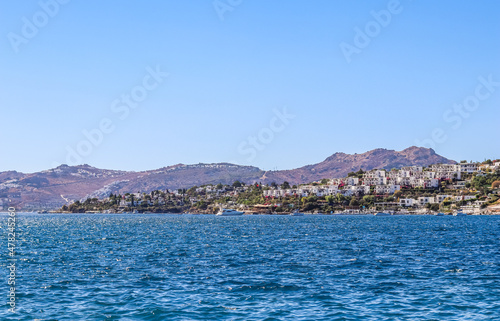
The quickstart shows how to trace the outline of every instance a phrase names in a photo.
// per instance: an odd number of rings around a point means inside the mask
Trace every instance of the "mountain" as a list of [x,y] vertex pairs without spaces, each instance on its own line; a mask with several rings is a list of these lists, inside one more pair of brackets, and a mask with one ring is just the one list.
[[383,149],[377,149],[361,154],[354,154],[336,153],[317,164],[304,166],[296,169],[271,172],[265,173],[269,180],[278,182],[287,181],[294,184],[299,183],[305,183],[322,179],[323,178],[338,178],[345,177],[350,172],[359,170],[384,169],[389,170],[393,168],[400,168],[406,166],[426,166],[439,163],[457,163],[454,161],[443,157],[437,154],[431,149],[415,147],[411,147],[402,151],[398,151]]
[[13,171],[5,172],[0,172],[0,207],[13,204],[23,207],[44,208],[57,208],[71,201],[90,197],[105,198],[111,193],[144,192],[160,189],[173,189],[182,188],[205,184],[232,184],[235,180],[248,181],[253,181],[265,172],[255,167],[234,165],[225,163],[218,164],[175,165],[154,170],[139,172],[134,172],[100,169],[85,165],[72,166],[62,165],[56,168],[36,173],[24,174]]
[[25,174],[14,171],[0,172],[0,207],[11,205],[26,208],[57,208],[71,201],[90,197],[105,198],[111,193],[146,192],[158,189],[168,189],[187,188],[207,184],[230,184],[237,180],[250,184],[257,182],[267,183],[287,181],[292,184],[306,183],[325,178],[334,178],[345,177],[350,171],[378,169],[389,169],[415,165],[426,166],[437,163],[456,163],[451,160],[438,155],[431,149],[415,147],[411,147],[401,151],[377,149],[361,154],[354,154],[336,153],[319,163],[290,170],[274,171],[264,171],[254,166],[243,166],[226,163],[185,165],[179,164],[149,171],[135,172],[100,169],[85,165],[72,166],[62,165],[56,168],[35,173]]

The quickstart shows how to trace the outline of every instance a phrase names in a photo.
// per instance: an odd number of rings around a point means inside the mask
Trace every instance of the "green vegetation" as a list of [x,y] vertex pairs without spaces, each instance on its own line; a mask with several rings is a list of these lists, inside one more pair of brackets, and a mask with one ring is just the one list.
[[362,178],[364,173],[365,173],[361,168],[360,170],[356,172],[352,172],[348,173],[347,177],[355,177],[360,179]]
[[492,187],[493,183],[500,180],[500,172],[495,172],[497,173],[489,173],[485,175],[477,175],[473,178],[471,182],[471,186],[478,190],[480,190]]

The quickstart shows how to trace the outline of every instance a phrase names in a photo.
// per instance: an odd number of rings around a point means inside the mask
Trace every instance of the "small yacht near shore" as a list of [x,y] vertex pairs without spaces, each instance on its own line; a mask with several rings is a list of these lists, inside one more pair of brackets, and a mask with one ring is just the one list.
[[462,212],[464,211],[460,209],[458,210],[452,214],[454,215],[452,216],[467,216],[468,214],[464,212]]
[[239,216],[244,214],[244,212],[233,210],[235,209],[224,209],[220,208],[222,209],[215,215],[220,216]]
[[298,208],[297,210],[296,210],[289,214],[291,216],[304,216],[304,213],[299,212]]
[[373,215],[375,216],[391,216],[391,213],[383,212],[378,212]]

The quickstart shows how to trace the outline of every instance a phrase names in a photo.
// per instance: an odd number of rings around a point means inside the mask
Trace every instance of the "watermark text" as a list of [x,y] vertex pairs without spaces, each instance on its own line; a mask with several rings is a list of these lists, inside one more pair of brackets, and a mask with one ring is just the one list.
[[371,43],[372,39],[379,35],[383,28],[386,28],[391,22],[394,15],[398,15],[403,11],[403,7],[398,0],[392,0],[387,3],[387,8],[379,11],[372,10],[370,14],[373,18],[373,20],[368,21],[363,28],[355,27],[354,30],[355,34],[353,39],[352,44],[345,42],[341,42],[339,46],[348,64],[352,61],[353,55],[358,55]]
[[8,278],[7,282],[8,286],[8,296],[7,294],[8,301],[7,303],[9,307],[8,311],[15,314],[16,304],[16,263],[17,259],[15,258],[16,252],[16,223],[17,225],[16,209],[13,207],[8,207],[8,222],[7,226],[8,234],[7,239],[8,263],[7,267],[8,271]]
[[[452,108],[447,109],[443,114],[442,117],[445,123],[451,124],[451,129],[456,130],[460,128],[464,120],[470,117],[474,111],[476,111],[480,106],[482,101],[487,100],[500,86],[500,81],[493,81],[493,76],[489,75],[488,77],[478,76],[478,83],[475,88],[473,94],[465,97],[461,103],[455,103]],[[419,146],[435,149],[437,144],[442,144],[447,141],[448,137],[446,128],[438,127],[432,130],[428,138],[420,139],[415,140],[416,145]]]
[[[147,67],[146,74],[142,79],[141,83],[111,102],[110,108],[112,113],[114,113],[119,120],[123,121],[129,117],[131,111],[139,107],[141,103],[148,97],[149,93],[157,88],[169,74],[161,70],[158,64],[155,68]],[[73,146],[66,146],[66,156],[65,160],[67,165],[74,166],[82,163],[83,159],[91,154],[93,150],[103,143],[105,136],[111,134],[116,128],[114,119],[104,117],[100,120],[95,128],[87,129],[82,129],[83,139]],[[57,166],[56,163],[52,165]]]
[[47,25],[51,19],[55,17],[59,13],[61,5],[67,4],[70,0],[43,0],[38,2],[38,4],[41,9],[34,13],[31,18],[21,17],[22,25],[20,33],[10,32],[6,35],[14,52],[19,53],[21,45],[25,45],[33,38],[38,35],[39,31]]
[[237,149],[240,155],[245,155],[249,156],[245,159],[249,162],[253,161],[256,157],[259,151],[263,151],[266,145],[270,144],[274,138],[276,133],[282,132],[290,122],[290,120],[296,117],[296,116],[287,112],[286,108],[283,108],[281,111],[277,109],[273,109],[274,117],[271,118],[269,122],[269,126],[261,129],[255,136],[250,136],[245,140],[238,145]]

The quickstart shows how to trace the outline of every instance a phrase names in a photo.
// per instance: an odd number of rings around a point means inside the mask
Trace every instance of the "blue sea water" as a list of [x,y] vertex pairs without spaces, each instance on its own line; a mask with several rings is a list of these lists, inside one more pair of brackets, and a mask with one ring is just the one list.
[[445,217],[425,216],[397,216],[385,217],[363,216],[258,216],[220,217],[205,215],[39,215],[18,213],[17,237],[16,314],[9,313],[7,303],[7,215],[0,215],[2,237],[0,284],[3,299],[0,320],[319,320],[500,320],[500,217],[492,216]]

